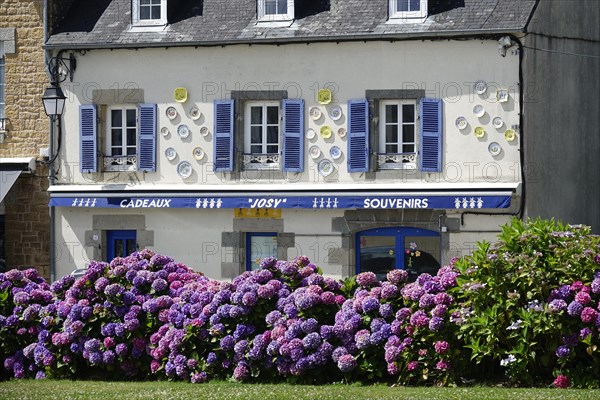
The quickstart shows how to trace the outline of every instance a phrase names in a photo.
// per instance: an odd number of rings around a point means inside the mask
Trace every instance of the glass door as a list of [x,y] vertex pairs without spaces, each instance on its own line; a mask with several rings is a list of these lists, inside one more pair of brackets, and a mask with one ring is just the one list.
[[107,240],[107,262],[117,257],[126,257],[137,250],[136,234],[136,230],[114,230],[106,232]]
[[435,274],[440,267],[441,257],[440,236],[438,232],[423,229],[406,227],[386,228],[372,229],[357,233],[356,238],[356,273],[370,271],[375,273],[380,280],[384,280],[388,271],[394,269],[405,269],[409,274],[410,279],[414,280],[421,273]]
[[273,257],[277,257],[277,233],[268,233],[263,232],[259,233],[246,233],[246,271],[256,270],[260,268],[260,263],[264,258]]

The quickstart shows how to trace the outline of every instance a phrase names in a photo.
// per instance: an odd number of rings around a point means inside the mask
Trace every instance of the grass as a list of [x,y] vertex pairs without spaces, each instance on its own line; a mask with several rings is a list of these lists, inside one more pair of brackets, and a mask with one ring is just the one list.
[[19,399],[68,400],[100,399],[105,400],[120,399],[135,400],[139,399],[182,400],[196,399],[217,400],[324,400],[329,399],[352,400],[489,400],[577,400],[600,399],[600,390],[521,389],[485,387],[460,388],[400,387],[390,387],[381,385],[365,386],[336,384],[332,385],[315,386],[280,384],[241,384],[225,382],[212,382],[200,385],[185,383],[161,382],[113,382],[54,380],[47,379],[39,381],[31,380],[24,380],[0,382],[0,399],[5,400]]

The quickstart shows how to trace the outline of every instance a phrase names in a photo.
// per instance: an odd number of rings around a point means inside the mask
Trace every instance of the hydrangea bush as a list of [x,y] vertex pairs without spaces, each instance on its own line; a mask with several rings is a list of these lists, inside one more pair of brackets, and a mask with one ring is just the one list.
[[[590,234],[590,228],[582,226],[565,226],[554,221],[538,220],[525,222],[515,219],[503,228],[497,243],[481,243],[473,254],[458,261],[456,265],[461,274],[458,278],[458,286],[451,292],[458,299],[462,321],[459,337],[470,351],[469,358],[477,365],[471,372],[475,378],[486,379],[504,374],[515,384],[533,384],[550,381],[557,361],[553,351],[563,343],[565,324],[557,309],[563,310],[566,292],[557,294],[555,288],[577,281],[591,283],[594,279],[594,272],[598,267],[599,237]],[[581,312],[583,308],[574,303],[566,306],[571,308],[571,313]],[[565,350],[560,350],[561,357]]]
[[214,281],[169,258],[146,250],[106,263],[93,261],[80,279],[68,275],[50,286],[33,270],[0,273],[0,377],[96,377],[106,379],[167,379],[201,383],[211,379],[265,382],[286,380],[290,382],[315,383],[340,381],[383,382],[402,384],[447,384],[474,377],[486,381],[504,372],[514,383],[527,384],[553,381],[554,387],[598,387],[600,368],[598,353],[600,325],[600,258],[600,238],[590,235],[587,227],[561,225],[552,221],[514,222],[504,227],[498,244],[481,243],[475,253],[441,268],[435,276],[423,274],[411,283],[405,270],[392,270],[383,282],[368,271],[341,282],[327,277],[304,256],[288,261],[269,258],[262,261],[258,270],[246,272],[229,282]]

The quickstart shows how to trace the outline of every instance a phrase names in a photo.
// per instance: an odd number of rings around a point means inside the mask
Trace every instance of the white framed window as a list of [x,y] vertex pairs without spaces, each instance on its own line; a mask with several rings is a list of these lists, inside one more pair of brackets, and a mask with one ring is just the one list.
[[132,20],[133,26],[139,27],[150,26],[162,26],[167,24],[167,0],[132,0]]
[[379,103],[379,141],[378,164],[379,169],[416,169],[417,154],[418,110],[417,104],[415,100],[381,100]]
[[422,22],[427,18],[428,12],[428,0],[389,0],[389,18],[391,22],[398,22],[417,23]]
[[137,165],[137,139],[138,134],[137,117],[137,106],[115,106],[107,108],[107,117],[106,150],[104,160],[104,169],[108,171],[124,171],[135,170]]
[[5,67],[4,50],[4,46],[2,41],[0,41],[0,130],[4,130],[5,106]]
[[263,22],[290,21],[294,19],[294,0],[258,0],[258,21]]
[[245,103],[244,118],[244,169],[275,169],[280,167],[280,150],[281,116],[280,103],[276,101],[253,101]]

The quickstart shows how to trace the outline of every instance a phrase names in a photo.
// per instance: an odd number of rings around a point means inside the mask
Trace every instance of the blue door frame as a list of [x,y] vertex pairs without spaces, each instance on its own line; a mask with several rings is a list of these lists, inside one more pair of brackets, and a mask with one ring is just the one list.
[[[111,230],[106,232],[107,247],[107,260],[109,261],[117,257],[124,257],[130,254],[125,254],[127,251],[127,241],[133,240],[135,244],[135,249],[137,249],[136,232],[135,230]],[[122,248],[126,252],[121,254],[116,254],[116,245],[118,242],[122,242]]]
[[[376,236],[393,236],[396,238],[395,243],[395,269],[406,269],[405,260],[405,250],[404,245],[405,241],[405,237],[436,237],[440,238],[440,234],[437,232],[425,229],[408,227],[394,227],[390,228],[377,228],[363,231],[357,233],[355,238],[356,270],[356,274],[365,271],[361,271],[361,240],[363,237]],[[435,254],[440,259],[441,254]]]

